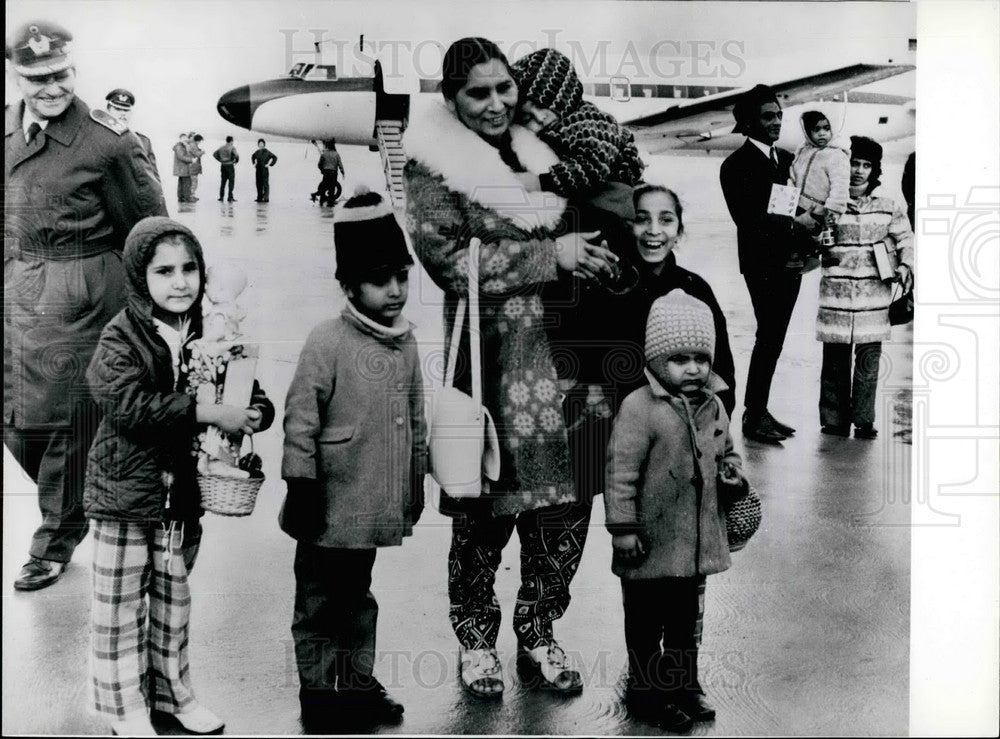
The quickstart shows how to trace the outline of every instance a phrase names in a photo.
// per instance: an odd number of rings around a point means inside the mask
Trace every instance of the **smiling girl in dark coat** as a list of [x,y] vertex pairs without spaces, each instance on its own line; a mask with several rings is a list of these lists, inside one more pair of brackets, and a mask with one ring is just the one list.
[[199,424],[213,424],[228,433],[250,433],[267,428],[273,419],[274,408],[255,382],[250,408],[199,403],[185,390],[189,342],[200,335],[205,266],[201,246],[188,227],[164,217],[149,217],[136,224],[125,242],[124,257],[128,291],[127,306],[106,325],[87,373],[90,390],[105,414],[90,452],[84,496],[85,515],[94,520],[94,543],[91,677],[96,711],[110,721],[113,733],[129,736],[154,735],[149,710],[169,716],[190,733],[218,733],[225,724],[194,698],[187,656],[191,593],[188,580],[200,543],[202,510],[192,449]]

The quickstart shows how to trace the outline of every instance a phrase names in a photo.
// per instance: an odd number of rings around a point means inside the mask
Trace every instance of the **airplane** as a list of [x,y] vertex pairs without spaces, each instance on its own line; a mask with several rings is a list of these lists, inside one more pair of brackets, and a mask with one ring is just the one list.
[[[230,123],[256,132],[308,140],[336,139],[339,144],[363,145],[381,152],[389,189],[395,198],[401,190],[400,175],[403,159],[401,136],[410,117],[434,100],[440,100],[439,80],[418,75],[401,54],[388,59],[361,56],[362,66],[351,69],[351,75],[339,74],[337,66],[324,58],[320,42],[315,44],[315,60],[296,63],[284,77],[243,85],[222,94],[216,107],[221,117]],[[745,136],[733,133],[732,105],[749,86],[732,87],[680,84],[667,80],[616,75],[594,80],[583,80],[585,98],[611,114],[632,131],[639,146],[648,154],[681,151],[718,152],[739,148]],[[777,145],[793,151],[804,138],[797,119],[805,109],[819,109],[826,113],[835,132],[863,135],[885,142],[915,134],[915,103],[912,97],[856,89],[914,70],[914,64],[885,64],[859,63],[772,84],[784,110],[786,122]]]

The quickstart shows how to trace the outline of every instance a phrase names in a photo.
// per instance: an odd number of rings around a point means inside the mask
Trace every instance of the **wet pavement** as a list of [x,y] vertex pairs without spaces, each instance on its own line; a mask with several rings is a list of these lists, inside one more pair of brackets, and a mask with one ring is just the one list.
[[[773,387],[771,411],[800,431],[780,448],[736,440],[751,480],[762,494],[765,523],[729,571],[709,578],[701,665],[702,683],[719,712],[716,721],[695,727],[694,735],[906,735],[908,727],[910,529],[909,503],[911,332],[905,327],[885,347],[877,413],[880,439],[868,442],[820,435],[817,409],[821,344],[813,338],[819,273],[806,275]],[[584,693],[568,699],[527,687],[514,668],[515,640],[509,623],[518,583],[517,537],[507,547],[496,584],[505,619],[498,647],[505,666],[506,694],[501,702],[479,702],[463,694],[457,679],[457,646],[448,623],[446,565],[450,522],[431,507],[403,547],[379,550],[372,587],[380,605],[377,675],[407,708],[403,722],[380,733],[652,735],[663,732],[627,717],[620,702],[625,662],[619,583],[610,571],[611,547],[598,503],[568,613],[556,624],[556,635],[584,674]],[[267,477],[252,517],[235,520],[206,514],[204,543],[191,579],[193,594],[191,669],[198,698],[227,721],[228,734],[299,734],[296,673],[291,638],[293,541],[278,530],[276,519],[284,491],[280,477],[281,432],[279,423],[256,440]],[[299,350],[311,326],[341,309],[345,298],[333,278],[332,212],[307,200],[318,179],[315,150],[304,144],[274,144],[280,162],[271,175],[271,203],[254,204],[251,168],[238,169],[236,204],[216,203],[214,167],[202,179],[199,203],[168,208],[201,238],[208,262],[231,260],[246,269],[252,283],[241,299],[250,314],[244,325],[262,344],[259,378],[281,413]],[[38,517],[34,489],[4,452],[3,733],[102,734],[107,727],[88,712],[87,665],[91,539],[83,543],[62,580],[47,590],[24,594],[11,589]],[[727,315],[739,382],[744,380],[755,327],[747,293],[735,266],[735,236],[717,184],[719,157],[657,157],[649,177],[662,172],[684,201],[687,236],[678,260],[710,281]],[[428,377],[440,366],[440,293],[428,280],[413,281],[406,315],[415,323]],[[379,184],[382,170],[377,153],[346,146],[347,193],[359,182]],[[885,183],[898,182],[905,149],[888,146]],[[165,190],[173,194],[176,182],[168,177]]]

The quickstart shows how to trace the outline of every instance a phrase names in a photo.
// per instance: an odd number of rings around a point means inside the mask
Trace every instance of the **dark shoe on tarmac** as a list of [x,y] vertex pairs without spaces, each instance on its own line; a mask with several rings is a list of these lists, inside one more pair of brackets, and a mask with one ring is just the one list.
[[821,431],[824,434],[847,438],[850,434],[850,426],[828,424],[822,426]]
[[766,414],[755,419],[744,416],[742,428],[744,436],[750,439],[763,443],[778,445],[788,437],[779,432],[771,423]]
[[55,583],[65,571],[66,563],[43,560],[32,556],[22,568],[14,584],[15,590],[24,591],[32,591],[42,589]]
[[873,424],[862,424],[864,425],[855,426],[854,433],[855,439],[873,440],[878,437],[878,431],[874,428]]
[[713,721],[716,717],[716,711],[703,694],[699,693],[691,693],[678,698],[675,702],[677,706],[695,722],[702,722]]
[[765,416],[775,430],[779,433],[787,437],[793,436],[796,432],[796,429],[775,419],[773,415],[769,411],[765,411]]
[[625,703],[630,715],[636,719],[674,733],[685,733],[691,730],[694,724],[693,719],[675,704],[670,702],[665,702],[662,694],[651,690],[634,691],[630,689],[625,692]]
[[227,202],[236,202],[236,200],[235,199],[230,197],[230,198],[227,199]]
[[359,679],[359,685],[343,690],[337,690],[345,707],[357,712],[361,719],[367,719],[375,723],[398,723],[401,719],[404,709],[403,705],[393,699],[382,684],[373,677]]

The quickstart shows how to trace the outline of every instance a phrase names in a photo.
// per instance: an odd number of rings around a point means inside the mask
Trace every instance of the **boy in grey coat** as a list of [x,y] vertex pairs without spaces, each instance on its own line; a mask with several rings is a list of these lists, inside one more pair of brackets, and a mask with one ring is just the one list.
[[686,731],[697,721],[713,720],[715,712],[705,699],[697,675],[697,623],[706,575],[728,570],[730,563],[725,517],[717,494],[717,477],[728,484],[744,485],[740,458],[733,449],[728,417],[716,393],[726,385],[710,371],[715,340],[713,315],[707,305],[678,289],[654,301],[646,324],[646,373],[649,384],[626,396],[617,417],[608,450],[606,524],[613,537],[613,570],[622,580],[626,642],[629,654],[630,680],[626,701],[633,714],[672,731]]
[[340,317],[320,323],[307,338],[286,401],[282,474],[289,487],[280,518],[281,529],[298,540],[295,558],[296,596],[292,628],[299,674],[303,726],[308,732],[367,731],[372,723],[397,721],[404,710],[372,675],[378,606],[369,588],[377,547],[399,545],[411,532],[423,508],[423,479],[427,468],[426,427],[423,412],[422,376],[412,326],[401,314],[407,295],[407,273],[413,262],[391,210],[378,194],[368,193],[350,199],[335,215],[336,275],[349,299]]

